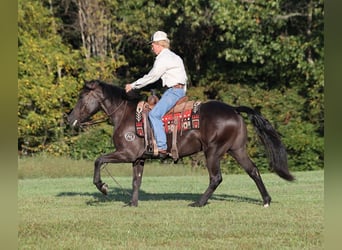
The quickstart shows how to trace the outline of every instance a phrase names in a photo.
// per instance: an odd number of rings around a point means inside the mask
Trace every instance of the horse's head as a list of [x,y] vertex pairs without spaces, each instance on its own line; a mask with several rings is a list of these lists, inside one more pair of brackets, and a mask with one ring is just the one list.
[[94,80],[86,82],[80,92],[78,101],[72,111],[68,116],[67,119],[70,125],[74,126],[78,126],[100,110],[101,106],[101,103],[104,98],[102,89],[99,81]]

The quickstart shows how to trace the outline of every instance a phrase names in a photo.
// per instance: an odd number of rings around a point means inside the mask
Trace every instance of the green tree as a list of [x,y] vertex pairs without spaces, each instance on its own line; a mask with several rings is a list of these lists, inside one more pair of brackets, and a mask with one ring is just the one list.
[[54,17],[51,2],[37,1],[20,1],[18,5],[18,60],[19,64],[18,77],[18,143],[19,148],[31,152],[38,152],[47,149],[52,142],[58,142],[61,146],[55,149],[62,154],[63,148],[68,148],[65,144],[65,133],[64,114],[69,111],[76,100],[80,88],[84,79],[95,78],[101,78],[113,82],[116,78],[114,70],[125,63],[123,57],[101,56],[96,55],[88,57],[83,48],[76,50],[72,49],[70,45],[64,44],[59,32],[62,28],[62,23],[59,18]]
[[62,137],[64,132],[63,125],[63,114],[73,98],[78,87],[77,81],[73,76],[77,67],[76,61],[78,56],[77,52],[72,51],[68,46],[62,44],[60,38],[57,33],[57,29],[60,24],[42,4],[40,1],[20,1],[18,7],[18,29],[19,27],[18,56],[19,67],[18,74],[18,115],[19,119],[18,124],[18,131],[19,147],[23,147],[27,150],[32,151],[42,150],[48,143]]

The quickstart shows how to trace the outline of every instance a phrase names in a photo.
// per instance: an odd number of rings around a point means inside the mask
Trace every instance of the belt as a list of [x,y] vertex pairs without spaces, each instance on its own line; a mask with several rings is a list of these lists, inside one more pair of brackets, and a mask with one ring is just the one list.
[[171,87],[174,88],[184,88],[184,84],[179,84],[181,83],[177,84]]

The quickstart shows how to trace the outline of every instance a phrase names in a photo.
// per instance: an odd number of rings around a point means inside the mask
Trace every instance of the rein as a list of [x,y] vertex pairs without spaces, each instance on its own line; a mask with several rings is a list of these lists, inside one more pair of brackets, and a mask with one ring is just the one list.
[[114,177],[106,167],[107,163],[105,163],[105,165],[101,168],[104,169],[105,169],[107,173],[112,179],[121,189],[123,193],[131,197],[132,195],[122,187],[122,186]]
[[105,105],[104,106],[104,101],[107,99],[103,99],[105,100],[100,101],[100,104],[105,113],[106,113],[107,117],[111,118],[111,117],[122,105],[123,104],[125,103],[124,112],[122,116],[120,118],[119,122],[117,123],[117,127],[120,124],[123,118],[126,111],[127,105],[127,101],[123,100],[121,102],[113,111],[109,112],[108,111]]
[[104,104],[105,99],[106,100],[105,98],[102,102],[101,100],[100,103],[102,108],[105,112],[108,117],[112,117],[110,116],[113,115],[120,107],[124,102],[127,104],[127,102],[126,102],[123,100],[113,111],[109,113]]
[[81,127],[85,127],[90,126],[101,123],[105,122],[108,118],[107,116],[103,116],[99,118],[98,119],[86,122],[81,123]]

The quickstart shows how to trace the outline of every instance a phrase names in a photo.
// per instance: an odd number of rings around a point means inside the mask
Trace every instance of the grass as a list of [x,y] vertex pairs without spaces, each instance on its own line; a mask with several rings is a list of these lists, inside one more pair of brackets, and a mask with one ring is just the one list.
[[[254,182],[246,175],[223,175],[224,179],[207,206],[200,208],[186,206],[198,198],[208,185],[208,176],[200,170],[185,170],[183,166],[159,166],[154,174],[154,165],[147,165],[140,194],[140,202],[138,208],[126,207],[125,203],[131,199],[124,190],[131,192],[131,177],[120,171],[121,166],[107,165],[109,169],[123,188],[122,189],[102,170],[104,181],[110,185],[110,194],[106,197],[100,194],[92,184],[91,172],[89,176],[49,177],[45,173],[28,176],[23,169],[31,164],[20,160],[19,165],[18,200],[19,222],[18,239],[19,249],[323,249],[324,171],[304,172],[294,173],[297,179],[294,183],[285,182],[274,174],[262,174],[264,182],[274,201],[270,208],[263,208],[260,196]],[[161,175],[163,168],[166,174],[176,174],[165,176],[156,176],[156,173]],[[81,165],[93,165],[84,161]],[[181,175],[187,171],[191,174]],[[56,171],[55,176],[59,176]]]
[[[69,158],[55,157],[45,155],[41,155],[36,157],[26,157],[18,159],[18,179],[33,178],[49,178],[72,177],[92,177],[94,165],[93,161],[79,160],[76,161]],[[144,174],[151,176],[169,176],[200,175],[207,175],[207,170],[202,168],[192,168],[181,163],[175,164],[170,164],[166,163],[162,164],[155,160],[146,160]],[[117,176],[132,176],[132,164],[110,164],[107,168]]]

